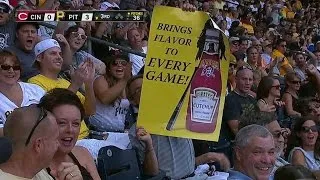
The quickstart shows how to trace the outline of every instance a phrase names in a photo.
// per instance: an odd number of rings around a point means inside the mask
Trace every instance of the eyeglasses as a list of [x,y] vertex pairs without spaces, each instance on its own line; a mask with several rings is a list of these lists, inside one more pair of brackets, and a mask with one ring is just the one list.
[[87,38],[87,36],[83,34],[81,34],[77,32],[71,32],[71,35],[75,38],[79,37],[79,35],[82,40],[86,40]]
[[25,146],[27,146],[28,145],[33,134],[36,128],[40,123],[41,121],[47,117],[47,113],[45,109],[41,107],[37,106],[40,108],[40,112],[38,117],[36,123],[31,130],[29,135],[26,141]]
[[120,65],[125,66],[126,66],[128,62],[126,61],[113,61],[112,64],[114,66]]
[[301,81],[291,81],[291,83],[296,84],[301,84]]
[[19,65],[14,65],[14,66],[2,64],[1,66],[0,64],[0,67],[1,69],[6,71],[11,69],[11,67],[14,71],[18,71],[22,69],[21,68]]
[[287,47],[287,45],[279,45],[282,47]]
[[288,132],[287,130],[283,129],[282,130],[277,132],[273,133],[274,138],[280,138],[280,136],[287,137],[289,133]]
[[271,86],[277,89],[281,89],[280,85],[274,85],[276,86]]
[[301,127],[301,131],[305,133],[311,132],[309,131],[311,130],[313,132],[318,132],[318,128],[315,124],[314,126],[308,127],[305,126]]

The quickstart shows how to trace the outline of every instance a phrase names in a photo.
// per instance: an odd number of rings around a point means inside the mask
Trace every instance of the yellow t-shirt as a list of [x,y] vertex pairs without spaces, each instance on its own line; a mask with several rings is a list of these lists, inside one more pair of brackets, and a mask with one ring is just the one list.
[[246,29],[248,33],[249,34],[253,35],[254,34],[254,30],[253,26],[249,24],[241,23],[240,25]]
[[31,179],[20,177],[13,175],[9,173],[3,172],[0,168],[0,180],[53,180],[53,178],[44,170],[42,170],[38,173]]
[[[64,79],[60,78],[59,78],[56,80],[50,79],[40,74],[38,75],[33,77],[28,80],[29,83],[37,84],[38,85],[44,89],[47,92],[55,88],[63,88],[67,89],[70,85],[70,82]],[[82,139],[89,135],[89,131],[84,121],[81,122],[80,133],[78,139]],[[79,92],[76,93],[82,103],[83,105],[85,101],[85,97]]]
[[292,67],[289,62],[289,61],[280,51],[276,50],[274,50],[272,54],[272,59],[274,60],[278,57],[283,58],[284,56],[284,60],[281,64],[280,69],[280,75],[283,76],[287,73],[286,72],[284,68],[285,65],[289,65],[292,69]]

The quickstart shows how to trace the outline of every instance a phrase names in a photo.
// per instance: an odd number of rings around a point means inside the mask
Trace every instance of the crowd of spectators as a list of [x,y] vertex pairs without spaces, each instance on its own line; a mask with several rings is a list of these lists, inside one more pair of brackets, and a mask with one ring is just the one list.
[[[162,177],[159,179],[204,179],[214,177],[229,179],[257,180],[276,179],[316,179],[320,177],[320,139],[319,135],[320,107],[320,2],[316,0],[125,0],[0,0],[0,137],[10,139],[12,146],[12,154],[7,161],[0,164],[0,179],[21,179],[52,180],[105,179],[97,167],[98,152],[101,147],[109,145],[115,146],[122,150],[135,149],[140,167],[139,172],[143,178]],[[229,39],[230,54],[226,96],[219,139],[217,142],[171,137],[149,134],[147,129],[136,125],[139,109],[145,58],[137,54],[142,53],[146,54],[153,8],[158,5],[176,7],[188,11],[204,11],[209,15]],[[35,22],[15,22],[15,11],[26,10],[145,10],[147,15],[145,22],[48,22],[54,29]],[[128,48],[139,53],[128,53],[94,41],[90,41],[89,36]],[[88,142],[85,146],[79,142]],[[223,171],[227,176],[222,177]]]

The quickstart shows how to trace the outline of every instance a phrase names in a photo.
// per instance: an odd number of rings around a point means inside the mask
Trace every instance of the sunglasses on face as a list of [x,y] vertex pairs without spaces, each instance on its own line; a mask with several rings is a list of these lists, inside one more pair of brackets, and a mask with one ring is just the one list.
[[25,144],[26,147],[28,145],[34,132],[36,128],[40,123],[41,121],[47,117],[47,113],[45,109],[41,107],[37,107],[40,109],[40,112],[36,122],[32,129],[31,128],[30,134],[29,134]]
[[280,85],[274,85],[276,86],[271,86],[277,89],[281,89]]
[[12,65],[3,65],[5,64],[1,65],[0,66],[1,69],[6,71],[11,69],[11,68],[15,71],[20,71],[21,69],[22,68],[18,65],[10,66]]
[[125,66],[126,66],[128,62],[126,61],[113,61],[112,64],[114,66],[120,65]]
[[296,84],[301,84],[301,81],[291,81],[291,83]]
[[83,34],[81,34],[77,32],[72,32],[71,35],[75,38],[79,37],[79,35],[82,40],[88,39],[87,38],[87,36]]
[[301,131],[305,133],[311,132],[309,131],[311,130],[313,132],[318,132],[318,128],[315,124],[314,126],[308,127],[305,126],[301,127]]
[[233,45],[238,46],[239,46],[239,42],[232,42]]

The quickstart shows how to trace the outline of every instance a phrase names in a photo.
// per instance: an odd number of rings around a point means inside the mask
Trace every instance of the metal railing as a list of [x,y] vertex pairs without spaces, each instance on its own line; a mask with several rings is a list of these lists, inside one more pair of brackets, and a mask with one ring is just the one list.
[[[89,40],[88,44],[89,48],[88,48],[90,52],[92,48],[91,47],[92,42],[98,43],[101,44],[115,48],[126,52],[140,56],[145,58],[146,56],[146,54],[139,52],[129,48],[112,43],[104,40],[89,36],[88,36],[87,40]],[[53,29],[57,28],[55,27],[57,26],[43,22],[38,22],[39,25],[47,27]]]

